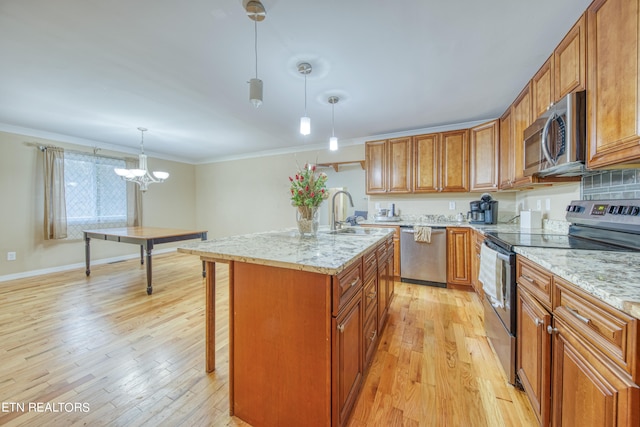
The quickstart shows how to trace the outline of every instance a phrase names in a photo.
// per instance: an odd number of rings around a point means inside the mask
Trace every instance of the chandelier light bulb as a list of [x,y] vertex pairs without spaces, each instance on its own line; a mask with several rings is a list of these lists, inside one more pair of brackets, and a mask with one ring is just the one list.
[[335,96],[329,96],[328,101],[332,107],[332,135],[329,141],[329,147],[330,151],[334,151],[338,150],[338,139],[335,135],[335,104],[339,101],[339,97]]

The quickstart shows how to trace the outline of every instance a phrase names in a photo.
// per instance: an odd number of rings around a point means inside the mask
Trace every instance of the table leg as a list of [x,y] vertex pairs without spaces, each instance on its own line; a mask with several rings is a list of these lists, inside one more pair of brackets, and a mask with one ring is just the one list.
[[142,245],[140,245],[140,259],[141,265],[144,265],[144,246]]
[[86,272],[86,276],[90,276],[90,238],[88,238],[85,232],[85,256]]
[[206,279],[205,283],[206,291],[206,308],[205,343],[206,347],[205,351],[206,367],[206,372],[213,372],[215,369],[215,262],[206,261]]
[[[206,277],[206,265],[205,261],[202,261],[202,276],[205,277]],[[207,232],[203,232],[201,235],[201,239],[202,241],[206,241],[207,239]]]
[[147,264],[146,266],[147,286],[147,294],[150,295],[152,294],[152,252],[153,246],[150,242],[147,246],[146,253],[146,260]]

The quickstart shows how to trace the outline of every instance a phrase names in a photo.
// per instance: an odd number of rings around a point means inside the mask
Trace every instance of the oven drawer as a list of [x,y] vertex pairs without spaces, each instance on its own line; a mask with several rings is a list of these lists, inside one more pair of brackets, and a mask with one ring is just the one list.
[[363,284],[362,275],[362,262],[356,262],[336,276],[333,276],[333,306],[332,315],[336,316],[343,306],[344,307],[351,297],[361,289]]
[[551,290],[552,276],[550,272],[527,259],[521,256],[517,256],[516,267],[516,279],[518,286],[523,286],[543,304],[547,309],[551,310]]
[[553,314],[563,320],[580,334],[584,339],[632,376],[634,381],[638,382],[640,375],[640,361],[636,359],[637,355],[633,344],[638,340],[638,320],[616,309],[589,295],[575,286],[556,276],[554,280]]

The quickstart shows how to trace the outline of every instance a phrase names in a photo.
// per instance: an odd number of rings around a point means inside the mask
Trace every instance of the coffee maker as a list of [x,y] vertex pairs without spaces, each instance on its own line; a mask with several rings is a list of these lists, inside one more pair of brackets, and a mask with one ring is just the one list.
[[467,214],[467,218],[471,224],[497,224],[498,206],[498,201],[492,199],[491,195],[487,193],[483,193],[480,200],[470,201],[470,210]]

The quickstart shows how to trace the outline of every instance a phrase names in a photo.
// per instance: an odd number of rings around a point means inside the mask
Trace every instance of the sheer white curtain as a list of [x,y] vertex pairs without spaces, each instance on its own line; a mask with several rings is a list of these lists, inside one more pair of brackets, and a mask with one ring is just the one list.
[[67,223],[65,197],[64,158],[64,149],[57,147],[45,147],[44,152],[44,201],[45,205],[44,210],[44,236],[45,240],[58,239],[63,239],[67,237]]
[[[131,182],[127,182],[127,226],[142,226],[142,192],[141,192],[138,184]],[[134,169],[138,167],[138,159],[134,158],[126,158],[125,161],[127,169]]]

